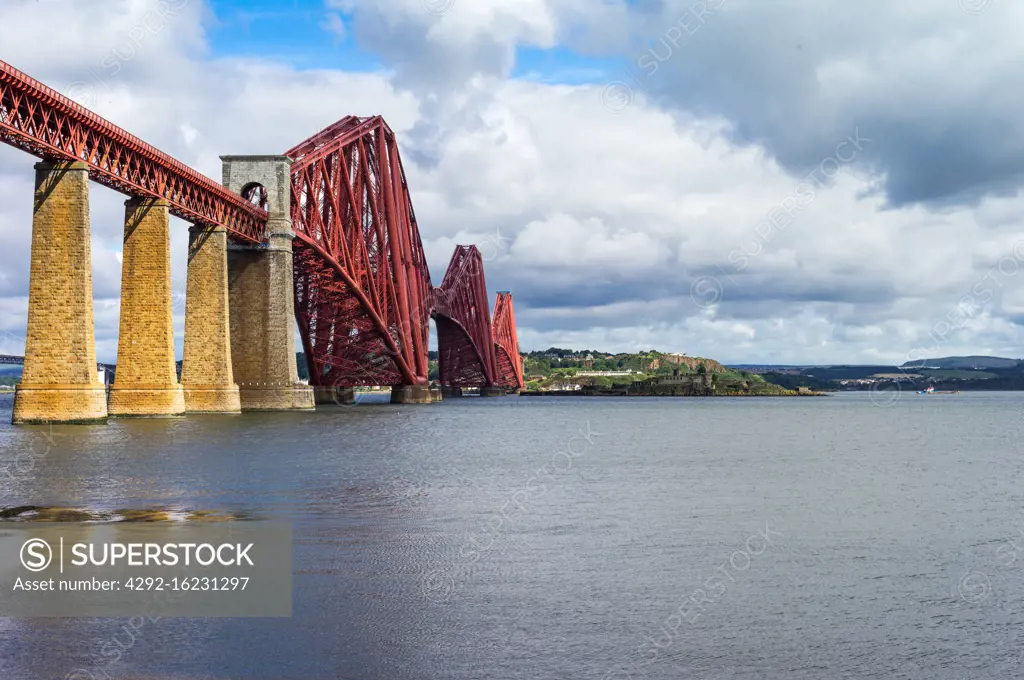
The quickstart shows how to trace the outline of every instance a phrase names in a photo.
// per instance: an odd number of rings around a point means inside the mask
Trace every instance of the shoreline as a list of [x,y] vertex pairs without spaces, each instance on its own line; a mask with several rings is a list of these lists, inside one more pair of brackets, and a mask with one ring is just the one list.
[[636,398],[651,397],[674,398],[740,398],[763,397],[819,397],[832,396],[824,392],[796,393],[767,393],[763,394],[753,393],[724,393],[700,395],[692,394],[667,394],[645,393],[641,394],[593,392],[583,391],[524,391],[520,392],[519,397],[624,397]]

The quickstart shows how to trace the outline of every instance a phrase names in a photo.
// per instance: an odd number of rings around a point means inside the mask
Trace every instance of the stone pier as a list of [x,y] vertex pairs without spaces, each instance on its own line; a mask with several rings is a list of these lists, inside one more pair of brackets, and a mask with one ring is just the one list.
[[356,397],[354,388],[348,387],[339,387],[318,386],[314,387],[315,401],[317,405],[324,404],[351,405],[356,403]]
[[464,396],[462,387],[442,385],[440,389],[444,399],[462,398]]
[[506,390],[503,388],[491,386],[480,387],[480,397],[501,397],[506,395]]
[[234,378],[239,387],[242,410],[298,410],[314,408],[314,393],[310,387],[299,382],[296,364],[292,246],[294,236],[290,215],[290,159],[284,156],[223,156],[223,183],[227,188],[241,194],[252,188],[257,196],[265,192],[269,216],[266,242],[258,245],[228,245],[228,276],[231,355]]
[[22,383],[16,387],[12,421],[16,424],[31,423],[80,423],[101,421],[107,417],[106,390],[97,373],[93,315],[88,180],[88,166],[84,163],[43,162],[36,165],[27,332]]
[[126,201],[122,271],[121,311],[117,361],[114,384],[110,388],[108,411],[111,416],[132,417],[170,417],[183,415],[185,411],[184,395],[177,378],[174,349],[168,201],[161,199],[136,197]]
[[181,382],[184,390],[186,411],[192,413],[240,413],[241,407],[238,385],[233,380],[228,294],[227,233],[223,227],[209,228],[193,226],[190,230],[186,299],[186,312],[183,363]]
[[391,403],[396,404],[424,404],[433,402],[431,391],[428,385],[424,384],[420,385],[400,385],[392,386],[391,391]]

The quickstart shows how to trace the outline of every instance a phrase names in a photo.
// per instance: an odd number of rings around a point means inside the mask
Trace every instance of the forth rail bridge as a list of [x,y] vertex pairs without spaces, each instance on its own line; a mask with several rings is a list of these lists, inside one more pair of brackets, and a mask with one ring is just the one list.
[[[428,384],[429,319],[434,318],[438,334],[439,383],[452,396],[472,386],[489,396],[522,389],[523,379],[511,294],[499,292],[491,315],[481,255],[475,246],[457,246],[440,287],[432,285],[394,133],[381,117],[346,117],[281,155],[224,156],[222,186],[0,60],[0,140],[37,157],[27,329],[22,379],[15,392],[13,423],[95,422],[110,416],[176,416],[188,413],[230,413],[249,410],[315,409],[315,404],[347,400],[356,386],[392,386],[392,402],[425,403],[441,398]],[[89,179],[126,194],[119,343],[114,382],[107,389],[98,377],[94,333],[90,246]],[[173,344],[169,220],[172,214],[190,223],[183,364],[179,383]],[[310,385],[299,382],[294,354],[296,321],[308,364]]]

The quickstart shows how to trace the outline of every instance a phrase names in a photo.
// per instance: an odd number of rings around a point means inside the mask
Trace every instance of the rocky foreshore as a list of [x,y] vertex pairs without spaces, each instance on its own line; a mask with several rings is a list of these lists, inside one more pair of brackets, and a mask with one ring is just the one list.
[[788,390],[783,388],[776,390],[757,390],[753,391],[727,390],[706,392],[700,391],[664,391],[656,390],[639,392],[631,390],[559,390],[537,391],[521,391],[519,396],[536,397],[552,396],[573,397],[723,397],[810,397],[829,396],[826,392]]
[[243,514],[202,510],[183,510],[156,508],[150,509],[122,509],[106,511],[54,506],[23,505],[0,509],[0,521],[59,522],[217,522],[253,519]]

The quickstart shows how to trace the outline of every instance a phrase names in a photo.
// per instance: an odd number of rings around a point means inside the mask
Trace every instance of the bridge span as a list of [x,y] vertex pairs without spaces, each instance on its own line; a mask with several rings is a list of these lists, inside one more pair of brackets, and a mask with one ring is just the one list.
[[[382,118],[348,116],[280,155],[224,156],[221,185],[0,60],[0,140],[37,157],[24,373],[15,395],[13,422],[94,422],[111,416],[172,417],[192,412],[235,413],[246,410],[302,410],[336,399],[337,390],[367,385],[392,385],[393,402],[418,403],[435,400],[428,386],[429,319],[436,319],[442,385],[455,395],[461,387],[477,387],[486,395],[516,391],[524,385],[510,293],[500,293],[490,314],[481,256],[475,246],[458,246],[440,287],[432,284],[395,135]],[[126,194],[120,330],[115,379],[108,391],[97,379],[93,317],[88,184],[89,179]],[[170,274],[170,214],[190,222],[184,351],[180,383],[175,369]],[[310,386],[299,383],[294,357],[296,320],[310,371]]]

